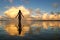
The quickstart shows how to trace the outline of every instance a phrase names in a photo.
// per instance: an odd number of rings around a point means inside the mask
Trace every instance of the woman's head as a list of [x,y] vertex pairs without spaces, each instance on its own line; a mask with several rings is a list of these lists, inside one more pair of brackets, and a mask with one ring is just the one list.
[[19,13],[21,13],[21,10],[19,10]]

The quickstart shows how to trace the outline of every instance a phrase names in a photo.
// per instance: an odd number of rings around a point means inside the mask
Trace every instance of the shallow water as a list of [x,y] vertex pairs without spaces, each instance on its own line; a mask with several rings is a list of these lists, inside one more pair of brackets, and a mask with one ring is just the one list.
[[14,21],[0,21],[0,40],[58,40],[60,37],[60,21],[28,21],[24,20],[26,21],[22,21],[22,29],[20,35],[19,33],[18,26],[18,22]]

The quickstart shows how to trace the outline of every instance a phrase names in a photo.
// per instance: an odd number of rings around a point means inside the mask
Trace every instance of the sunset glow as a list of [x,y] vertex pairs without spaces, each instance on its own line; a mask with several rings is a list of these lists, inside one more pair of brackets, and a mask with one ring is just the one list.
[[4,12],[6,16],[10,17],[11,18],[15,18],[17,15],[20,9],[21,11],[24,16],[25,17],[29,15],[30,14],[28,10],[23,6],[18,6],[20,7],[12,7],[8,9],[8,10]]

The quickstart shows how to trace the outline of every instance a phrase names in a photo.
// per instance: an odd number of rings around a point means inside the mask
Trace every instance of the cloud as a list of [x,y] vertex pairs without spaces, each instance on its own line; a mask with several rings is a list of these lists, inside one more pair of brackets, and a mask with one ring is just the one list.
[[48,18],[48,13],[46,11],[42,16],[43,21],[44,20],[47,20]]
[[3,17],[1,16],[0,16],[1,19]]
[[6,6],[3,8],[5,8],[9,9],[10,7],[11,6]]
[[27,9],[23,6],[15,7],[14,6],[10,8],[3,13],[10,18],[15,18],[18,13],[19,10],[21,10],[22,14],[26,17],[31,13],[27,10],[29,9]]
[[55,8],[59,7],[58,6],[58,3],[54,3],[51,5]]
[[36,8],[35,10],[36,14],[40,14],[40,8]]
[[29,2],[29,0],[21,0],[21,2],[28,4]]
[[18,7],[18,10],[21,10],[23,14],[23,15],[27,15],[30,14],[29,10],[23,6]]
[[9,2],[12,3],[13,3],[14,0],[4,0]]
[[12,0],[7,0],[11,3],[14,1]]

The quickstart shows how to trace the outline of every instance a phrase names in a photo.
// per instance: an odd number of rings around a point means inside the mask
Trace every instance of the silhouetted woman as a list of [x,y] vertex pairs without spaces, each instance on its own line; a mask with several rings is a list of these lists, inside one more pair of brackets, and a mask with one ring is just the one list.
[[19,28],[18,29],[20,35],[22,29],[21,26],[21,15],[24,17],[22,14],[21,10],[19,10],[18,15],[16,17],[18,16],[18,26]]

